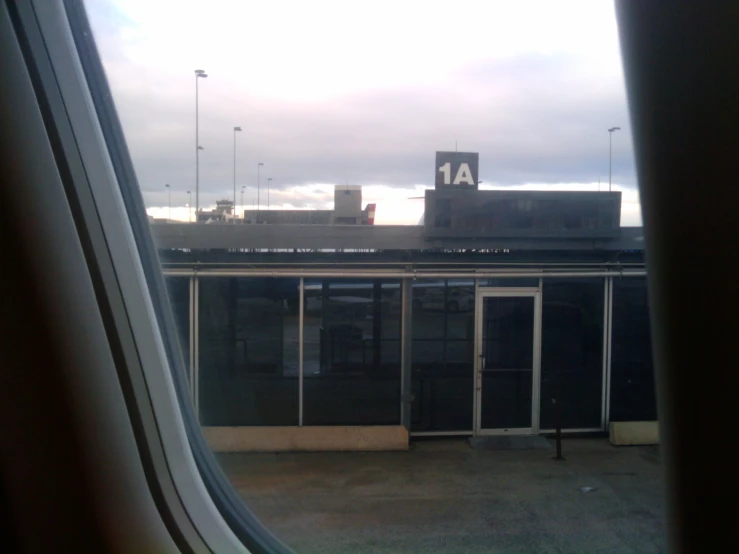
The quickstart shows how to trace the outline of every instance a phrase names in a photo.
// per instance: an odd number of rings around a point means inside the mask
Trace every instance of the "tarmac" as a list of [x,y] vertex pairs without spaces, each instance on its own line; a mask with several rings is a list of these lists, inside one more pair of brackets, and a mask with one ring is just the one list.
[[244,500],[265,525],[296,552],[313,553],[487,553],[654,553],[666,550],[663,483],[658,447],[614,447],[605,439],[566,439],[563,443],[564,461],[553,460],[553,450],[473,450],[465,438],[415,441],[408,452],[339,453],[219,454],[224,470]]

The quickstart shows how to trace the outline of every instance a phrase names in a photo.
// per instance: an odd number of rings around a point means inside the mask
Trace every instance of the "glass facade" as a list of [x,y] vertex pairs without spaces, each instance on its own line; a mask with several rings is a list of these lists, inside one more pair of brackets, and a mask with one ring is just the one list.
[[482,372],[480,402],[480,429],[523,429],[532,427],[532,403],[534,364],[535,296],[493,296],[482,298],[482,350],[481,368]]
[[190,380],[190,287],[191,281],[190,277],[165,277],[165,284],[167,289],[170,306],[172,310],[179,343],[181,348],[184,361],[187,379]]
[[430,214],[428,224],[432,229],[460,231],[482,235],[493,232],[509,231],[513,232],[607,230],[617,229],[620,225],[620,193],[567,192],[499,191],[456,190],[433,190],[426,195],[425,213]]
[[215,426],[264,425],[297,425],[299,405],[298,377],[299,359],[299,280],[243,277],[215,277],[199,279],[199,403],[201,424]]
[[[302,350],[300,342],[300,279],[291,278],[233,277],[198,277],[198,334],[197,394],[201,424],[211,426],[299,425],[301,421],[300,384],[301,350],[303,374],[302,425],[396,425],[401,423],[402,291],[400,279],[305,279]],[[411,311],[409,344],[411,403],[410,426],[412,432],[473,432],[475,416],[475,288],[473,279],[411,280]],[[563,429],[598,429],[602,426],[605,278],[544,278],[541,291],[540,429],[555,429],[559,417]],[[535,324],[534,296],[485,296],[480,320],[483,361],[480,412],[481,429],[536,427],[531,418]],[[613,278],[610,420],[617,421],[657,419],[645,278]],[[167,288],[185,363],[189,369],[191,277],[166,277]],[[479,287],[538,287],[539,279],[479,279]],[[558,398],[559,414],[551,399]]]
[[657,421],[656,394],[650,335],[650,322],[646,278],[613,279],[611,369],[611,384],[610,421]]
[[387,425],[400,423],[401,347],[401,288],[399,280],[323,280],[306,280],[304,298],[304,390],[303,421],[305,425]]
[[507,277],[509,278],[500,277],[498,278],[479,279],[478,283],[480,287],[491,287],[504,288],[508,287],[513,288],[539,288],[539,278],[521,277]]
[[471,431],[473,424],[473,402],[474,376],[473,371],[474,349],[474,324],[475,294],[473,281],[441,280],[434,281],[418,280],[412,283],[412,384],[411,431]]
[[558,414],[552,399],[557,398],[562,428],[581,429],[601,428],[602,417],[604,290],[604,278],[584,278],[580,279],[544,279],[542,297],[540,429],[552,429],[556,427]]

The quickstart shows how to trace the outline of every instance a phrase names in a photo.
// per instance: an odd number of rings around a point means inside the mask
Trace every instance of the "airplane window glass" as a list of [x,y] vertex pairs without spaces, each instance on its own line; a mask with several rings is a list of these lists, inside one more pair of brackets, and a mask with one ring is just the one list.
[[664,549],[664,521],[641,213],[614,8],[609,1],[301,1],[188,3],[172,0],[87,0],[85,4],[136,173],[165,283],[193,420],[241,499],[274,534],[300,552],[389,551],[558,550],[578,552]]

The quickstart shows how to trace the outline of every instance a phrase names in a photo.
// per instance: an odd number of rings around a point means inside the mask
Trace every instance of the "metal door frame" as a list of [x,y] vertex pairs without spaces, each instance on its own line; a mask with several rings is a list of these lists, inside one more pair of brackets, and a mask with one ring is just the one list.
[[[474,372],[474,435],[536,435],[539,431],[540,385],[541,316],[541,288],[479,287],[476,294],[475,305],[475,343]],[[489,297],[534,297],[534,324],[533,343],[532,402],[531,427],[525,428],[499,429],[485,429],[481,427],[482,395],[482,370],[481,365],[482,345],[483,300]]]

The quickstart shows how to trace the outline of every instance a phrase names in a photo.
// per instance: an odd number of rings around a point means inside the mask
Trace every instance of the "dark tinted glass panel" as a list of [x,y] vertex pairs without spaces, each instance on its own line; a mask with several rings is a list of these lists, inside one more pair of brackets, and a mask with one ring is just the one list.
[[553,397],[558,399],[562,428],[599,428],[601,424],[603,371],[602,367],[604,279],[544,279],[542,296],[541,395],[540,428],[551,429],[556,428],[557,418]]
[[434,208],[436,212],[435,227],[440,228],[463,229],[479,231],[483,233],[498,230],[530,230],[535,229],[570,230],[611,228],[618,226],[619,200],[612,194],[564,192],[553,193],[505,193],[489,191],[452,191],[436,195]]
[[653,421],[657,419],[656,397],[651,345],[649,309],[646,282],[644,278],[625,278],[613,280],[612,344],[610,420],[615,421]]
[[425,281],[421,280],[412,283],[412,391],[414,398],[412,405],[411,425],[412,431],[435,431],[472,430],[473,393],[474,305],[474,286],[472,281],[454,280]]
[[305,283],[304,352],[304,424],[309,425],[367,425],[400,424],[400,371],[401,289],[399,281],[364,280],[360,281],[310,280]]
[[236,426],[241,425],[298,425],[298,354],[299,280],[291,279],[213,277],[199,279],[199,402],[202,425]]
[[505,287],[528,288],[538,288],[539,284],[539,278],[505,278],[501,277],[499,278],[480,279],[478,282],[479,286],[484,287]]
[[165,277],[165,283],[167,288],[170,305],[173,313],[177,334],[185,365],[186,375],[189,382],[190,376],[190,277]]
[[[423,340],[443,339],[445,335],[446,319],[448,299],[445,281],[419,281],[412,282],[412,293],[413,319],[412,334],[414,339]],[[427,355],[425,362],[438,362],[438,357]],[[421,349],[418,353],[418,361],[422,363],[422,358],[425,353]]]
[[435,227],[440,228],[449,228],[451,225],[451,201],[446,199],[440,199],[436,201]]
[[532,425],[532,410],[534,330],[534,297],[484,297],[483,301],[482,324],[482,350],[483,358],[481,392],[481,427],[485,429],[528,428]]

